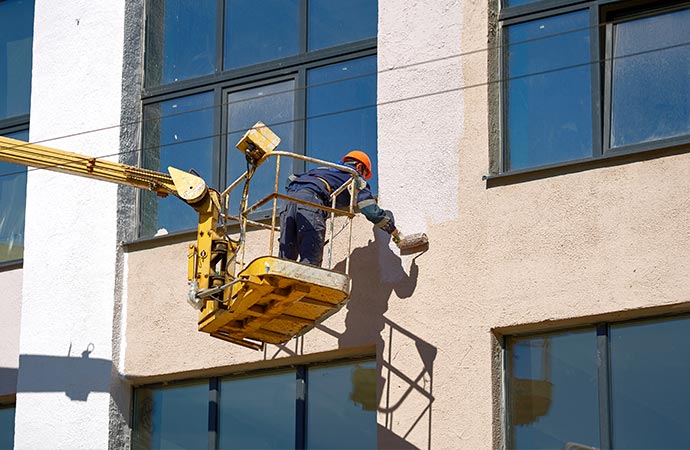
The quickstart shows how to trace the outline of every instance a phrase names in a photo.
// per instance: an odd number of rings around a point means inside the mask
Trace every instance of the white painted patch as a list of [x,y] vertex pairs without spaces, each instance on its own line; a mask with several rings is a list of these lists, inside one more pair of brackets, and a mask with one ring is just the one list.
[[[459,214],[460,170],[460,144],[464,131],[464,91],[461,58],[452,56],[462,53],[462,9],[457,1],[448,0],[436,2],[407,2],[403,5],[394,1],[379,2],[378,91],[378,126],[379,144],[378,151],[379,197],[381,206],[394,212],[397,227],[406,235],[427,231],[427,226],[456,220]],[[384,280],[397,281],[409,275],[413,256],[397,257],[398,249],[391,243],[389,248],[380,247],[379,260]],[[405,269],[405,273],[392,266],[395,258]]]
[[378,86],[378,122],[379,144],[378,153],[380,197],[382,206],[393,211],[400,229],[407,234],[424,232],[428,223],[442,223],[458,218],[459,166],[459,144],[463,135],[464,105],[462,69],[460,57],[450,58],[434,62],[426,62],[460,54],[461,50],[462,12],[456,1],[416,2],[402,7],[396,2],[382,2],[379,6],[379,44],[378,63],[380,72]]

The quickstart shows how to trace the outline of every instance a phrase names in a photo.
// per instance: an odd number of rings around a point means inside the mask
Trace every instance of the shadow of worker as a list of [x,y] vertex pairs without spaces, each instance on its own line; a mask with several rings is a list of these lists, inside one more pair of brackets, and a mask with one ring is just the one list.
[[[368,402],[361,400],[364,410],[377,410],[387,415],[399,407],[399,403],[392,405],[383,400],[383,390],[386,383],[383,372],[392,370],[397,374],[404,377],[403,371],[394,369],[384,354],[384,333],[387,326],[389,333],[396,333],[414,341],[426,368],[423,373],[433,374],[433,359],[435,359],[435,348],[431,346],[385,317],[390,299],[393,293],[401,300],[410,298],[415,291],[417,285],[419,270],[416,259],[421,253],[413,258],[408,272],[404,270],[402,258],[390,248],[390,235],[380,230],[374,229],[374,240],[370,240],[367,246],[355,249],[350,256],[350,275],[352,279],[351,297],[346,306],[345,330],[338,335],[339,348],[376,345],[377,368],[370,371],[365,377],[376,390],[367,395]],[[378,424],[379,448],[414,449],[418,448],[388,428],[390,424]],[[335,270],[344,271],[344,261],[335,266]],[[421,380],[402,379],[412,385]],[[407,392],[399,401],[403,402],[407,397]],[[431,347],[431,351],[419,345]],[[432,362],[427,362],[430,356]]]
[[[419,269],[414,257],[408,275],[403,267],[401,258],[389,248],[390,235],[378,229],[374,229],[374,240],[369,240],[368,246],[357,248],[350,254],[350,275],[352,279],[352,285],[350,299],[346,306],[345,331],[338,336],[339,348],[343,348],[375,344],[379,355],[383,348],[382,332],[385,324],[384,314],[388,309],[388,302],[393,292],[401,299],[409,298],[414,293],[417,283]],[[344,272],[345,261],[340,261],[333,270]]]

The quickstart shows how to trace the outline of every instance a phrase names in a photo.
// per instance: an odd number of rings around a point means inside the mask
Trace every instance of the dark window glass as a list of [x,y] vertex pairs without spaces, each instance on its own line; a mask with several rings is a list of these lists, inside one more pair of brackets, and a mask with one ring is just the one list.
[[690,134],[690,44],[690,9],[620,23],[614,26],[611,132],[611,147],[615,147]]
[[610,341],[611,398],[613,449],[673,449],[688,448],[690,444],[690,411],[688,407],[690,396],[690,319],[684,318],[658,322],[645,322],[611,326]]
[[[167,163],[184,170],[193,167],[203,174],[212,171],[214,187],[224,189],[247,169],[246,160],[234,147],[241,135],[258,121],[264,122],[283,140],[278,149],[338,162],[347,151],[357,148],[366,151],[376,163],[376,55],[377,0],[350,0],[346,1],[302,0],[147,0],[145,85],[157,88],[144,91],[144,167],[165,171]],[[140,196],[140,237],[192,228],[196,223],[196,214],[177,199],[158,199],[150,192]],[[158,101],[162,98],[198,98],[197,93],[206,89],[214,91],[214,101],[220,105],[215,109],[188,115],[181,119],[167,118],[176,100]],[[270,158],[252,178],[249,203],[254,204],[272,191],[275,183],[275,158]],[[304,170],[305,163],[282,158],[278,189],[282,192],[288,174]],[[192,143],[166,151],[172,138],[191,133],[198,138]],[[326,52],[312,51],[324,48],[364,40],[368,45],[357,50],[350,46]],[[235,216],[240,202],[241,188],[230,196],[230,214]],[[253,212],[252,219],[269,217],[270,203]],[[193,162],[180,160],[178,153],[193,154]],[[214,132],[223,135],[204,141],[200,135],[211,136]],[[210,105],[205,96],[195,106]],[[345,58],[364,57],[360,59],[344,63]],[[186,82],[173,86],[166,85],[181,80]],[[347,81],[357,75],[368,75]],[[372,190],[377,190],[374,178]]]
[[[371,159],[376,173],[377,137],[376,78],[376,56],[359,59],[309,70],[307,74],[307,155],[316,158],[333,162],[339,162],[343,155],[354,149],[363,150]],[[369,181],[373,192],[377,192],[377,180],[375,176]]]
[[132,438],[132,449],[137,450],[180,449],[204,449],[208,447],[208,411],[209,387],[207,382],[199,384],[155,389],[140,388],[136,390],[135,401],[135,421]]
[[[221,450],[238,449],[282,449],[295,448],[295,443],[307,441],[308,448],[329,449],[343,449],[376,448],[377,430],[376,414],[378,374],[375,361],[362,361],[318,367],[302,367],[307,376],[298,382],[295,368],[257,375],[235,376],[221,379],[218,385],[218,400],[209,395],[209,383],[190,383],[169,387],[144,387],[135,389],[132,446],[133,450],[156,449],[188,449],[207,448],[209,430],[217,429],[217,448]],[[306,397],[306,407],[299,401]],[[209,424],[209,417],[218,419]]]
[[216,28],[216,0],[149,0],[147,5],[146,56],[146,86],[155,86],[214,73],[215,68]]
[[517,6],[522,5],[539,2],[539,1],[543,1],[541,0],[503,0],[504,6],[509,7]]
[[[144,113],[143,167],[167,173],[168,165],[186,171],[193,168],[210,186],[213,180],[212,174],[214,98],[213,92],[207,92],[145,106]],[[162,229],[172,232],[196,227],[198,214],[182,200],[175,197],[158,198],[153,192],[141,191],[142,205],[141,236],[151,236]]]
[[[227,169],[228,177],[228,184],[235,180],[247,170],[247,164],[243,154],[234,147],[244,133],[258,121],[262,121],[276,134],[281,138],[281,142],[277,149],[289,151],[294,151],[294,80],[288,80],[280,83],[234,92],[228,94],[228,165]],[[249,199],[249,206],[272,192],[275,185],[275,176],[276,158],[269,158],[255,174],[251,181],[251,189]],[[279,191],[282,192],[282,188],[286,179],[292,172],[292,164],[294,160],[290,158],[282,158],[281,163],[281,173],[279,179]],[[231,196],[231,213],[239,206],[242,190],[240,186]]]
[[[0,263],[23,258],[26,196],[27,167],[0,162]],[[27,141],[29,137],[28,131],[6,134],[7,137]]]
[[314,368],[310,369],[308,373],[307,404],[307,447],[314,449],[366,449],[377,448],[376,396],[377,376],[375,361],[353,364]]
[[0,3],[0,120],[5,118],[28,114],[30,109],[32,55],[34,0],[6,0]]
[[225,20],[226,40],[224,60],[224,69],[231,69],[294,55],[299,52],[299,0],[226,0],[226,16]]
[[561,449],[570,442],[599,448],[599,425],[597,380],[596,335],[594,329],[562,334],[552,334],[533,337],[515,337],[508,340],[508,395],[509,401],[510,449]]
[[14,407],[7,408],[3,407],[0,407],[0,450],[12,450],[14,447],[15,409]]
[[377,0],[352,0],[344,1],[322,0],[309,0],[308,23],[308,50],[315,50],[373,37],[377,35]]
[[508,169],[513,170],[592,156],[592,122],[590,49],[589,12],[585,10],[510,26],[507,30],[509,43],[508,62],[509,73],[507,123]]
[[295,371],[254,377],[228,379],[220,383],[219,419],[219,450],[244,449],[285,449],[294,448],[295,442],[296,416],[296,376]]

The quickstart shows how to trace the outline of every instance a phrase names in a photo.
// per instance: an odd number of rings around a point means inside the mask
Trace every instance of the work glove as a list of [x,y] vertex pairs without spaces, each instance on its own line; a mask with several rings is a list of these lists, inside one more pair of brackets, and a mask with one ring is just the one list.
[[376,226],[380,228],[389,234],[393,235],[393,233],[397,231],[395,225],[392,213],[390,211],[384,210],[384,211],[386,217],[380,222]]
[[392,232],[391,233],[391,237],[396,246],[400,247],[400,244],[404,237],[402,233],[398,230],[396,229]]

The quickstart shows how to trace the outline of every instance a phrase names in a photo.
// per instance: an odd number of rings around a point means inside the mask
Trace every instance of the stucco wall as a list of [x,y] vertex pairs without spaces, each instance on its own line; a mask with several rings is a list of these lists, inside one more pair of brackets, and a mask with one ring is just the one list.
[[196,315],[184,302],[186,271],[186,243],[128,253],[128,316],[126,374],[134,377],[190,371],[324,351],[374,345],[379,366],[379,445],[384,448],[490,449],[499,442],[500,389],[494,384],[501,366],[495,357],[496,334],[518,330],[537,330],[649,313],[647,307],[660,306],[662,310],[687,309],[690,263],[686,255],[690,252],[690,206],[684,182],[690,166],[690,156],[680,155],[610,166],[492,188],[481,178],[488,173],[496,139],[488,121],[491,111],[488,63],[488,2],[379,0],[378,94],[379,184],[382,205],[393,210],[403,233],[426,232],[431,240],[428,252],[400,257],[383,234],[375,234],[361,217],[356,222],[352,263],[353,290],[351,304],[314,331],[283,349],[257,353],[215,341],[195,331]]
[[[108,439],[112,328],[116,243],[116,186],[35,169],[27,174],[26,241],[20,344],[20,369],[18,378],[15,441],[16,449],[59,448],[108,448]],[[68,3],[36,0],[35,13],[30,141],[96,156],[118,154],[119,134],[124,2],[73,1]]]
[[22,269],[0,271],[0,284],[2,291],[0,298],[0,396],[7,395],[12,395],[16,393],[16,385],[19,362],[19,338],[22,290]]

